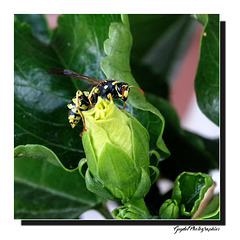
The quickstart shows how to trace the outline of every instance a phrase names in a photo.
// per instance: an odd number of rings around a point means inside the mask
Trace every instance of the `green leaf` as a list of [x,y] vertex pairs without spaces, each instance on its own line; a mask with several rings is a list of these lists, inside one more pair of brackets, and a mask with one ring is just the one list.
[[[168,100],[160,98],[153,94],[146,93],[147,100],[151,103],[158,108],[165,118],[166,124],[163,137],[168,148],[171,154],[167,161],[163,161],[159,163],[160,171],[167,177],[173,180],[183,171],[199,172],[203,172],[208,173],[211,169],[215,169],[218,167],[218,163],[219,159],[217,154],[218,150],[218,141],[214,140],[205,139],[198,135],[187,131],[181,128],[180,121],[176,111]],[[201,128],[201,125],[198,127]]]
[[[109,38],[105,41],[104,46],[105,51],[107,56],[102,60],[102,69],[108,78],[113,78],[119,81],[126,82],[131,85],[138,86],[132,75],[129,63],[130,57],[130,52],[132,44],[132,39],[129,27],[127,16],[123,15],[123,23],[111,23],[109,30]],[[162,136],[165,122],[163,117],[159,111],[154,107],[146,101],[146,99],[142,96],[141,92],[136,89],[132,88],[131,92],[126,105],[126,110],[135,116],[142,124],[148,131],[150,135],[150,148],[155,149],[161,152],[160,157],[164,159],[169,156],[169,152],[163,141]]]
[[207,24],[208,18],[208,14],[193,14],[192,16],[198,21],[202,24],[205,25]]
[[219,125],[219,15],[215,14],[209,14],[206,22],[206,18],[203,23],[205,23],[201,38],[200,54],[199,59],[197,71],[195,79],[195,89],[198,103],[199,107],[204,114],[213,122],[217,125]]
[[21,145],[17,146],[14,150],[14,156],[15,158],[20,157],[28,158],[37,159],[48,162],[55,165],[56,166],[64,168],[67,171],[71,172],[76,170],[78,168],[72,169],[70,166],[70,169],[64,167],[64,166],[58,158],[55,153],[46,147],[41,145],[35,144],[29,144],[27,145]]
[[214,196],[213,197],[207,206],[203,210],[196,219],[219,219],[219,194],[218,194]]
[[[175,71],[179,61],[187,48],[195,22],[189,15],[185,14],[129,14],[130,23],[130,27],[133,37],[133,45],[131,57],[132,60],[136,60],[140,59],[141,62],[146,64],[150,66],[154,71],[163,75],[165,80],[170,80],[169,76],[170,77]],[[156,84],[162,79],[157,79]]]
[[80,214],[88,209],[92,208],[101,202],[101,199],[89,192],[86,188],[84,179],[79,175],[78,171],[71,172],[66,172],[61,168],[56,166],[59,161],[54,153],[50,150],[43,146],[35,145],[29,145],[25,146],[20,146],[15,149],[14,171],[15,183],[14,191],[15,196],[14,205],[15,218],[52,218],[78,218]]
[[181,211],[182,215],[188,216],[192,216],[197,210],[201,201],[203,198],[205,193],[208,189],[213,183],[213,182],[212,178],[208,175],[203,173],[199,173],[183,172],[176,178],[172,194],[172,199],[176,200],[180,206]]
[[168,98],[169,90],[169,84],[179,67],[179,63],[182,59],[188,47],[197,23],[189,15],[181,14],[130,14],[129,17],[131,31],[133,39],[133,46],[131,52],[131,65],[132,73],[134,77],[144,90],[156,94],[161,97]]
[[[133,56],[137,58],[141,58],[148,53],[151,48],[161,39],[171,31],[177,28],[173,25],[178,25],[182,18],[186,18],[186,15],[181,15],[171,14],[173,15],[165,14],[130,14],[129,16],[130,26],[133,37],[133,49],[132,47]],[[138,51],[141,49],[143,51]]]
[[[100,63],[105,55],[104,51],[103,44],[108,35],[108,29],[111,22],[120,21],[120,15],[112,14],[114,15],[106,14],[68,14],[59,16],[58,21],[58,26],[54,32],[53,40],[52,41],[52,45],[58,57],[61,61],[64,67],[68,68],[79,73],[99,79],[107,79],[102,72]],[[80,81],[73,78],[73,83],[78,90],[84,84]]]
[[47,44],[51,41],[50,40],[51,32],[48,26],[47,22],[43,14],[14,14],[15,18],[16,18],[22,22],[24,22],[28,23],[31,27],[33,35],[40,41]]
[[57,78],[53,80],[46,73],[46,69],[53,65],[60,67],[61,63],[51,47],[40,42],[32,35],[31,28],[25,23],[20,23],[17,19],[15,22],[15,53],[14,72],[15,76],[14,85],[14,104],[15,146],[29,144],[38,144],[46,146],[56,153],[63,163],[65,167],[77,167],[79,159],[83,158],[83,151],[81,145],[81,140],[79,136],[79,132],[72,132],[67,119],[67,110],[66,105],[74,94],[75,90],[70,81],[65,81],[61,78]]

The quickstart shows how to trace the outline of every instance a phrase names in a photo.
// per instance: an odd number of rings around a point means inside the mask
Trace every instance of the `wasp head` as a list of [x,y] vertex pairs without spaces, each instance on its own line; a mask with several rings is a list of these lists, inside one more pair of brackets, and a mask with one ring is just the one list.
[[133,87],[137,89],[141,92],[144,97],[145,95],[143,91],[143,90],[137,87],[132,85],[128,85],[127,83],[123,82],[119,82],[117,85],[117,89],[119,97],[120,98],[125,102],[127,100],[130,90],[131,87]]

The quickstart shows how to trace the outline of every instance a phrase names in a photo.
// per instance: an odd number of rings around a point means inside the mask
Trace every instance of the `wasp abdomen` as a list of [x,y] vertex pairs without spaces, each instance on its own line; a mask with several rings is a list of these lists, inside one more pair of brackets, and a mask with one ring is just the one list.
[[[81,119],[81,111],[85,111],[88,110],[89,106],[89,100],[87,96],[89,95],[89,92],[83,92],[79,90],[78,90],[75,97],[73,98],[71,102],[68,103],[67,107],[69,108],[68,119],[71,126],[73,129],[76,125]],[[77,103],[78,100],[78,104]],[[78,105],[78,107],[76,106]]]
[[69,109],[68,119],[71,126],[73,128],[77,125],[81,118],[81,116],[75,111],[74,110],[74,109],[70,110]]

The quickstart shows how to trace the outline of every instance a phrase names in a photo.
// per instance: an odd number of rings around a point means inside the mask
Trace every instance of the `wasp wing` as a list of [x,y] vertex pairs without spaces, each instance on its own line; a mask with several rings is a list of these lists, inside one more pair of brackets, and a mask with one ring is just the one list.
[[91,82],[91,84],[95,85],[101,82],[101,81],[91,77],[86,76],[82,74],[80,74],[70,70],[62,68],[50,68],[52,69],[48,69],[47,72],[48,74],[57,75],[65,75],[65,76],[77,78],[88,82]]

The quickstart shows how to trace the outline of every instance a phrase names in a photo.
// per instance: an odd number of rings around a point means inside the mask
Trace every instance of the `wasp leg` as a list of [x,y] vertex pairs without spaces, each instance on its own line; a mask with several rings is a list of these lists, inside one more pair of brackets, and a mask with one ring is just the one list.
[[80,132],[80,137],[85,130],[86,132],[85,124],[85,120],[83,115],[81,111],[80,110],[79,101],[79,97],[82,93],[79,89],[76,93],[76,109],[80,116],[81,116],[83,124],[83,129],[81,133]]
[[81,116],[83,125],[83,129],[81,133],[80,132],[80,137],[82,135],[85,130],[86,132],[85,121],[84,117],[82,113],[78,108],[78,112]]
[[[125,88],[122,88],[122,95],[121,99],[123,100],[124,98],[124,96]],[[123,105],[123,109],[125,109],[125,101],[123,101]]]
[[79,96],[81,95],[81,91],[79,89],[76,93],[76,107],[77,111],[78,111],[80,107],[79,104]]
[[91,91],[89,95],[88,94],[88,98],[91,108],[93,108],[93,104],[92,103],[91,98],[94,92],[97,88],[98,87],[94,87]]
[[113,99],[111,94],[110,92],[107,96],[108,99],[112,101]]

